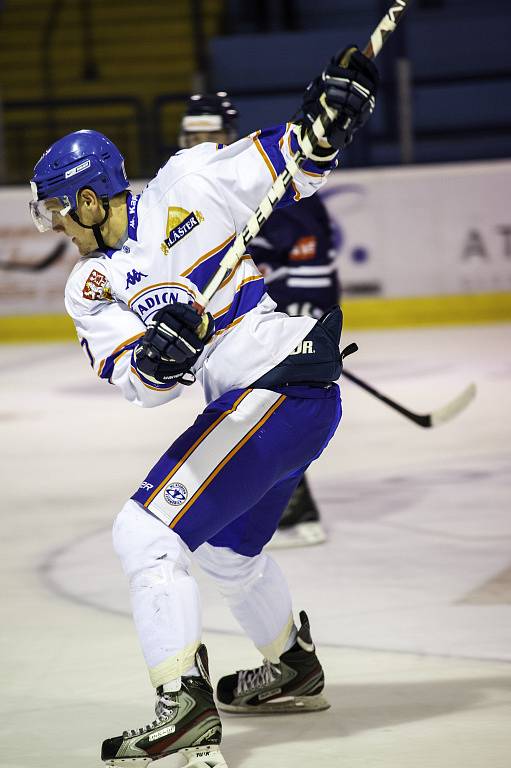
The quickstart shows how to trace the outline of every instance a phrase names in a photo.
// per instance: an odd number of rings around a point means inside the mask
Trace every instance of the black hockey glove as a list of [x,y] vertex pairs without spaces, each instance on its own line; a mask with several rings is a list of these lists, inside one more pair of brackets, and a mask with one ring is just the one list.
[[[185,378],[184,374],[188,373],[201,354],[205,345],[214,334],[214,318],[208,313],[203,317],[189,305],[182,303],[175,303],[158,310],[148,324],[148,328],[134,352],[137,368],[145,377],[158,383],[170,384],[176,382],[188,385],[194,383],[195,377]],[[206,326],[201,328],[205,316]]]
[[[324,92],[327,105],[335,109],[339,113],[325,135],[329,145],[338,150],[350,143],[355,132],[364,125],[374,110],[376,94],[379,82],[379,74],[374,64],[357,49],[352,53],[347,68],[342,67],[338,64],[347,51],[354,47],[351,46],[336,54],[321,75],[311,82],[305,91],[302,104],[303,122],[306,128],[310,127],[318,115],[325,111],[320,99]],[[350,119],[349,127],[344,128],[345,122]]]

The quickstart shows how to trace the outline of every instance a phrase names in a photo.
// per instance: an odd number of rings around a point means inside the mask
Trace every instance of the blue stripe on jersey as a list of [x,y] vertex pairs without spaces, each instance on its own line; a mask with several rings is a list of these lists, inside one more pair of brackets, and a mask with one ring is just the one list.
[[[257,137],[276,174],[279,175],[284,171],[286,163],[285,159],[279,146],[279,142],[286,132],[287,124],[282,124],[271,128],[262,130]],[[284,207],[290,204],[294,201],[295,191],[291,185],[287,190],[282,198],[277,205],[276,208]]]
[[[302,170],[309,173],[321,175],[327,170],[331,170],[336,168],[338,164],[338,153],[335,158],[323,167],[318,166],[314,161],[308,159],[303,162],[301,166]],[[291,149],[294,154],[299,148],[298,140],[295,133],[291,132]]]
[[217,332],[225,328],[237,319],[247,313],[257,305],[266,292],[266,288],[262,276],[254,279],[244,284],[235,294],[229,307],[224,313],[217,317],[215,315],[215,331]]
[[128,193],[126,201],[128,217],[128,238],[137,241],[138,221],[138,206],[140,195],[133,195]]
[[200,292],[202,291],[219,266],[220,261],[229,249],[234,241],[236,235],[233,235],[226,244],[218,251],[213,253],[190,272],[184,272],[183,275],[196,285]]
[[[126,200],[128,220],[128,239],[137,241],[138,223],[138,204],[140,199],[140,195],[132,195],[129,191]],[[110,260],[114,254],[118,252],[119,248],[112,248],[107,247],[99,252],[105,254]]]
[[106,379],[111,383],[110,379],[114,371],[114,367],[119,357],[128,350],[133,350],[135,346],[139,343],[139,336],[136,339],[114,351],[111,355],[106,358],[102,367],[99,377],[103,379]]

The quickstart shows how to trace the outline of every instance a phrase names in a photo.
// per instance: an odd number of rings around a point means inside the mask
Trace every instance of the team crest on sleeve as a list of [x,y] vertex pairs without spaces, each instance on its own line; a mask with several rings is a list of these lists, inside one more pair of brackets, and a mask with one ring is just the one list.
[[172,247],[182,240],[196,227],[205,219],[200,211],[194,211],[190,212],[183,208],[172,206],[168,208],[166,231],[166,239],[162,242],[161,249],[166,256]]
[[95,300],[112,300],[112,295],[110,283],[105,275],[97,270],[92,270],[85,283],[82,290],[82,294],[84,298],[92,301]]

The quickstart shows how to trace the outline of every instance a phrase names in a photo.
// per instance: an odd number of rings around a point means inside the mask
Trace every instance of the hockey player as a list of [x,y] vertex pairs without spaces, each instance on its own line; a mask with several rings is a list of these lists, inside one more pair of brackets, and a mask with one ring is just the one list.
[[[277,305],[277,310],[292,315],[308,315],[317,319],[340,300],[340,285],[334,260],[336,255],[332,227],[328,213],[318,194],[301,198],[296,204],[278,209],[264,225],[259,236],[252,241],[247,249],[264,277],[268,292]],[[190,97],[186,113],[182,118],[179,143],[182,148],[189,148],[206,141],[213,141],[219,144],[230,144],[238,138],[237,118],[238,112],[225,91],[214,94],[195,94]],[[283,513],[276,532],[267,548],[289,547],[317,544],[326,541],[326,534],[321,524],[319,512],[304,473]]]
[[190,572],[190,553],[217,583],[239,623],[266,659],[259,669],[239,671],[218,681],[218,707],[235,712],[307,711],[328,707],[322,693],[325,678],[311,638],[307,616],[301,611],[299,628],[294,625],[289,589],[277,565],[262,550],[276,528],[280,515],[305,468],[323,451],[339,423],[341,408],[337,380],[341,366],[339,347],[341,316],[338,307],[320,320],[277,313],[260,274],[249,255],[226,277],[202,318],[193,305],[224,254],[300,140],[303,130],[322,109],[321,96],[339,112],[325,139],[306,163],[283,202],[315,192],[337,161],[337,153],[372,114],[378,77],[374,66],[357,51],[346,70],[333,62],[306,90],[303,121],[260,131],[220,150],[209,142],[178,154],[162,167],[140,196],[131,195],[120,151],[101,133],[79,130],[57,141],[43,155],[34,168],[32,214],[38,229],[52,228],[70,237],[82,255],[66,284],[65,301],[90,364],[100,378],[118,387],[129,401],[145,407],[166,405],[197,378],[202,384],[208,406],[156,462],[118,514],[113,527],[113,543],[129,582],[133,617],[156,696],[156,718],[151,724],[103,741],[102,758],[108,765],[143,765],[179,751],[190,768],[226,768],[220,750],[221,726],[210,680],[206,650],[201,641],[201,614],[197,585]]

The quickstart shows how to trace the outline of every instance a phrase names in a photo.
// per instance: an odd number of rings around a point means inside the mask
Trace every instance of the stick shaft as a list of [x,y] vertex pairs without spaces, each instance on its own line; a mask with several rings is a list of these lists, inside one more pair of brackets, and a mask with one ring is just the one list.
[[[320,139],[324,138],[327,128],[336,116],[335,110],[325,106],[325,113],[318,116],[302,141],[302,146],[287,162],[285,169],[274,181],[269,191],[221,261],[217,270],[207,284],[200,297],[200,310],[205,308],[224,280],[235,267],[244,254],[247,246],[258,233],[284,195],[302,164],[313,151]],[[403,13],[411,0],[394,0],[394,3],[382,19],[372,34],[369,42],[364,50],[364,54],[372,59],[378,54],[387,38],[394,30]]]
[[393,4],[381,20],[372,34],[369,42],[363,52],[368,58],[373,58],[377,56],[389,35],[395,30],[397,24],[409,5],[411,0],[394,0]]

